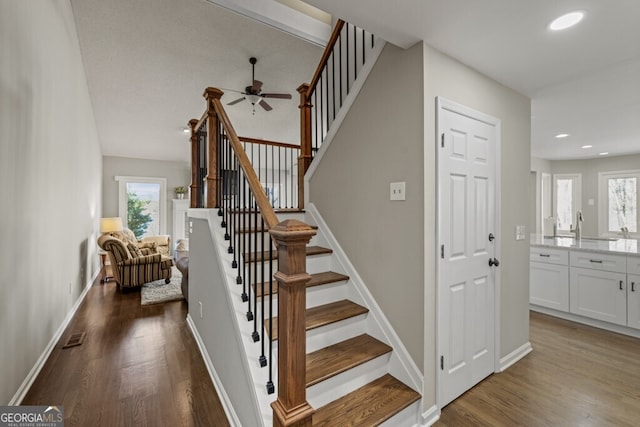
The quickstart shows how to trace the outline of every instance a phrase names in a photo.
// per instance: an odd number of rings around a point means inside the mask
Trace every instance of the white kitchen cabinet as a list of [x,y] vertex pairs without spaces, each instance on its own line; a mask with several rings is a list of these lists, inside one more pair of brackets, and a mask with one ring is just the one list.
[[569,274],[568,269],[569,255],[569,251],[565,249],[542,247],[531,247],[530,252],[530,303],[536,305],[562,311],[569,312]]
[[640,275],[633,275],[629,274],[627,277],[627,326],[637,329],[640,329]]
[[612,323],[627,326],[627,275],[622,273],[577,267],[570,267],[570,312],[579,315]]
[[530,303],[536,305],[567,312],[569,311],[569,277],[568,266],[541,262],[530,262]]

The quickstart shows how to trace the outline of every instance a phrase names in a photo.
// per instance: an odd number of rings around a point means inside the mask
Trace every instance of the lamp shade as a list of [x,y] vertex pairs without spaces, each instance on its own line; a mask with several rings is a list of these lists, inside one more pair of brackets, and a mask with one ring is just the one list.
[[120,217],[114,217],[110,218],[102,218],[100,221],[100,232],[104,234],[113,232],[122,231],[123,227],[122,221]]

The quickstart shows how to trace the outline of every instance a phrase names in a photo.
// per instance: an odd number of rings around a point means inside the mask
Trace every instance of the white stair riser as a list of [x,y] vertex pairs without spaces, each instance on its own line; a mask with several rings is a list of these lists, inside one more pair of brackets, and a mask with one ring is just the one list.
[[307,331],[306,340],[306,352],[309,353],[328,346],[365,333],[365,323],[366,313],[352,318],[347,319]]
[[307,400],[313,408],[318,408],[327,404],[353,391],[386,374],[387,373],[386,366],[390,355],[386,354],[368,362],[348,370],[311,387],[307,387]]
[[418,425],[417,415],[420,413],[420,401],[418,400],[403,410],[396,414],[391,418],[380,425],[380,427],[387,427],[410,426],[414,426]]
[[[306,300],[306,307],[308,308],[322,305],[341,300],[348,299],[348,282],[337,282],[339,283],[334,283],[316,286],[307,289]],[[278,294],[275,294],[272,298],[273,310],[274,316],[277,316],[278,298]],[[268,314],[269,297],[265,298],[265,312]],[[261,304],[261,298],[258,298],[258,307],[260,310]]]
[[[331,267],[331,254],[321,254],[307,257],[307,271],[309,274],[330,271]],[[272,263],[271,270],[275,274],[278,270],[278,261],[274,260]],[[251,276],[254,277],[254,263],[247,263],[247,268],[251,267],[252,269]],[[268,263],[265,263],[265,277],[269,277],[269,267]],[[261,266],[257,263],[258,276],[261,281]]]

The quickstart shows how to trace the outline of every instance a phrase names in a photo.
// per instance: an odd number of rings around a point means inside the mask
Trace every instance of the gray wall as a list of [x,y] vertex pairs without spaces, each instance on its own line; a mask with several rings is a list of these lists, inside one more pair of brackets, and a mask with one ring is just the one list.
[[[582,208],[584,217],[583,228],[583,235],[588,236],[598,236],[598,204],[601,202],[598,197],[598,173],[603,172],[634,170],[640,169],[640,154],[630,155],[610,157],[601,157],[593,159],[579,160],[550,161],[552,174],[575,173],[582,173]],[[594,199],[595,203],[592,207],[587,204],[589,199]]]
[[[190,164],[186,162],[178,162],[108,156],[104,156],[102,166],[103,171],[102,178],[102,217],[118,217],[118,184],[114,176],[131,176],[161,178],[167,178],[167,211],[166,234],[172,234],[172,206],[171,199],[175,198],[174,188],[178,186],[183,186],[188,188],[191,178]],[[175,238],[171,242],[175,245]]]
[[[314,203],[412,356],[417,366],[421,367],[424,355],[423,344],[423,284],[424,270],[421,262],[423,251],[423,164],[422,48],[419,44],[406,51],[387,44],[350,111],[310,181],[310,201]],[[389,201],[389,184],[397,181],[406,181],[406,202]]]
[[[528,277],[529,239],[515,241],[515,225],[528,225],[529,215],[530,141],[530,99],[502,85],[432,48],[424,44],[425,106],[425,171],[432,171],[425,174],[425,195],[427,203],[434,208],[425,212],[426,242],[435,241],[436,195],[436,164],[435,97],[440,96],[500,119],[501,123],[501,225],[500,229],[501,251],[500,279],[501,283],[500,357],[504,357],[528,342],[529,338],[529,290]],[[435,311],[435,260],[434,245],[427,245],[425,252],[426,277],[425,290],[426,311],[425,340],[425,403],[435,402],[435,343],[436,320]]]
[[101,209],[101,153],[71,8],[68,0],[49,0],[45,1],[0,1],[0,141],[0,199],[3,205],[0,224],[1,245],[0,268],[4,273],[0,281],[0,405],[10,402],[98,269],[96,240]]
[[[502,238],[501,291],[501,358],[528,342],[528,262],[529,240],[515,241],[515,225],[527,225],[529,220],[530,102],[528,98],[513,91],[427,46],[419,44],[406,51],[387,45],[360,94],[310,182],[310,199],[321,213],[418,365],[422,366],[425,377],[424,403],[426,407],[435,402],[436,354],[436,282],[434,245],[436,228],[436,186],[435,97],[441,96],[501,119],[502,222],[500,232]],[[407,201],[389,202],[389,182],[407,181]]]

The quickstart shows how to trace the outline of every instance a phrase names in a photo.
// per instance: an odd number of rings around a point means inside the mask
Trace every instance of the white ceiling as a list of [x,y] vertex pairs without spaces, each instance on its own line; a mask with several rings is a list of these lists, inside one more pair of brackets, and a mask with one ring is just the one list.
[[[606,150],[612,155],[640,152],[640,0],[404,0],[400,2],[381,0],[307,0],[308,2],[362,26],[391,42],[407,47],[421,40],[502,83],[532,98],[532,154],[537,157],[555,159],[593,157]],[[556,17],[573,10],[583,10],[587,14],[582,23],[572,29],[554,33],[547,31],[547,24]],[[554,135],[565,132],[572,136],[561,140],[555,139]],[[581,149],[581,145],[593,145],[593,149]]]
[[[261,24],[203,0],[71,0],[96,121],[104,155],[165,160],[190,161],[189,135],[181,132],[191,118],[201,118],[206,106],[202,93],[207,86],[242,90],[251,83],[250,57],[257,57],[256,79],[264,81],[264,92],[291,92],[293,100],[267,100],[274,109],[268,113],[258,106],[254,116],[250,105],[247,101],[225,108],[239,135],[299,144],[299,96],[295,89],[301,84],[310,80],[322,54],[322,48],[269,26]],[[226,92],[222,99],[226,102],[239,98],[239,93]]]
[[[640,0],[404,0],[396,3],[383,0],[306,0],[313,5],[352,22],[399,46],[407,47],[421,40],[500,82],[532,98],[532,155],[551,159],[596,157],[601,150],[616,155],[640,151]],[[179,130],[189,119],[200,115],[205,105],[201,95],[206,86],[241,89],[250,82],[249,56],[257,56],[256,78],[265,81],[264,91],[290,91],[295,95],[292,101],[272,100],[274,111],[267,113],[259,109],[253,117],[246,101],[227,109],[240,134],[298,143],[296,86],[310,79],[321,54],[321,48],[202,0],[71,0],[76,22],[104,155],[186,160],[190,157],[187,139]],[[586,18],[578,27],[552,34],[545,27],[555,17],[576,9],[587,11]],[[254,3],[260,0],[218,0],[224,3]],[[563,131],[572,135],[560,141],[552,136]],[[227,94],[223,100],[230,101],[238,94]],[[593,149],[579,148],[589,143]]]

